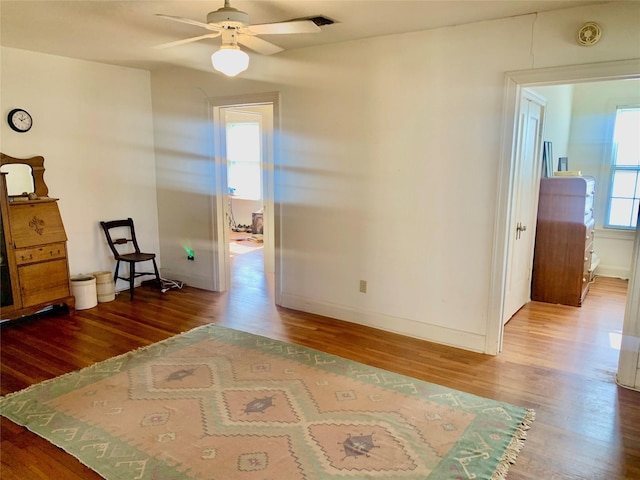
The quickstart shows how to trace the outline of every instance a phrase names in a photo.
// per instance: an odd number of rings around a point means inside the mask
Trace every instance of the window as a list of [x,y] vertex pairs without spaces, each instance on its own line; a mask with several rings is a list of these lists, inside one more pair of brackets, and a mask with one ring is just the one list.
[[606,222],[607,227],[626,229],[636,229],[638,210],[640,203],[640,107],[618,108],[615,123],[613,141],[611,175],[611,187]]
[[260,162],[261,156],[260,127],[258,122],[226,123],[226,143],[228,166],[228,183],[229,191],[234,193],[235,198],[250,200],[260,200],[262,196],[261,189],[261,166]]

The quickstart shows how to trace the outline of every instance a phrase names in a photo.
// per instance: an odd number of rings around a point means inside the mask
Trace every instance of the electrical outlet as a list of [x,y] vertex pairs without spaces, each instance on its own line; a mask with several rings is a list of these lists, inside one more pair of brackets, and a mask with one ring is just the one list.
[[362,293],[366,293],[367,291],[367,281],[365,280],[360,280],[359,285],[359,291]]

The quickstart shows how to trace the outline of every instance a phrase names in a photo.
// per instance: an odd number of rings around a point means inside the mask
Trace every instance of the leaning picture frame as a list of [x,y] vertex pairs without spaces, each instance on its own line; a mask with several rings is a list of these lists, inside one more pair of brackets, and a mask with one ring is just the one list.
[[552,142],[548,141],[543,142],[542,167],[542,172],[541,174],[543,178],[548,178],[553,176],[553,165]]
[[568,157],[559,157],[558,160],[558,169],[557,169],[559,172],[564,171],[564,172],[568,171]]

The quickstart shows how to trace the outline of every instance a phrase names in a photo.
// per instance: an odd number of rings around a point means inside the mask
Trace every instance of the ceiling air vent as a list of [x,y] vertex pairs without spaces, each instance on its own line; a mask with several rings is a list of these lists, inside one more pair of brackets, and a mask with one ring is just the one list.
[[304,19],[309,20],[310,20],[315,23],[319,27],[327,25],[331,25],[335,23],[334,21],[326,17],[322,16],[316,16],[314,17],[309,17]]
[[580,28],[577,35],[578,43],[584,46],[591,46],[596,44],[600,39],[602,32],[601,27],[597,23],[593,22],[587,22]]

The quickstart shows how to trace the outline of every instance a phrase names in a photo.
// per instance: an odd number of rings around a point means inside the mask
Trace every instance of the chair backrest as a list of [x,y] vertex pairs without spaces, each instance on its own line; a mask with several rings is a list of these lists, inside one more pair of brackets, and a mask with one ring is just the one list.
[[[125,245],[130,243],[133,247],[136,253],[140,253],[140,250],[137,241],[134,224],[132,218],[128,218],[125,220],[101,221],[100,224],[105,234],[107,242],[116,260],[120,260],[120,254],[125,252],[120,252],[115,245]],[[117,238],[113,238],[115,234],[122,235]]]

